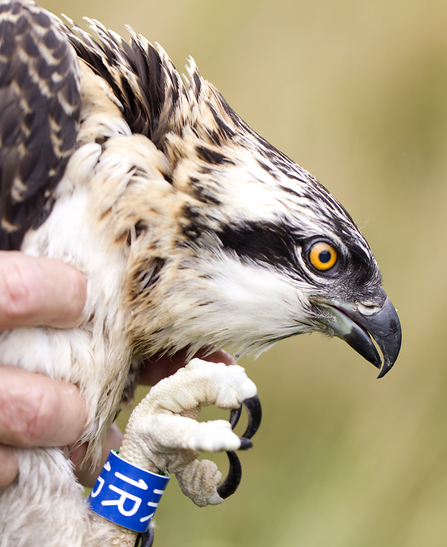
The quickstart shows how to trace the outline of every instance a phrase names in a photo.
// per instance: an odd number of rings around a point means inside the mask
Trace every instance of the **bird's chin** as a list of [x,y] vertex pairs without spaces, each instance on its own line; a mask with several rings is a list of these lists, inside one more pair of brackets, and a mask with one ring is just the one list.
[[[399,320],[396,310],[383,291],[382,304],[377,306],[365,305],[361,303],[349,303],[341,301],[332,301],[324,299],[315,299],[314,304],[326,312],[324,316],[320,318],[321,323],[335,335],[345,341],[356,351],[375,366],[381,370],[378,378],[382,377],[391,369],[399,354],[402,334]],[[377,346],[380,350],[380,356]]]
[[189,355],[189,348],[187,347],[171,355],[161,354],[156,354],[150,358],[144,360],[140,373],[139,381],[144,384],[149,385],[154,385],[163,378],[170,376],[183,367],[193,358],[200,358],[212,362],[217,363],[221,362],[227,365],[233,365],[237,362],[230,354],[223,350],[214,351],[212,347],[208,346],[204,346],[191,357]]

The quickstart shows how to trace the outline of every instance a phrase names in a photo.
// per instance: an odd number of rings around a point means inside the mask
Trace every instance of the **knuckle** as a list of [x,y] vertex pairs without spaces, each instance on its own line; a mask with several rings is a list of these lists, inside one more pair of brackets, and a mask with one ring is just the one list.
[[36,289],[39,279],[39,272],[32,266],[31,261],[25,265],[22,257],[17,260],[15,258],[11,260],[6,269],[2,269],[0,279],[2,299],[1,297],[2,312],[7,319],[13,320],[23,316],[35,313],[39,308],[41,303],[40,292]]
[[51,389],[38,387],[35,391],[32,398],[30,397],[27,403],[21,425],[21,431],[19,433],[26,444],[33,446],[43,444],[51,435],[55,427],[56,418],[59,414],[60,401],[55,391]]

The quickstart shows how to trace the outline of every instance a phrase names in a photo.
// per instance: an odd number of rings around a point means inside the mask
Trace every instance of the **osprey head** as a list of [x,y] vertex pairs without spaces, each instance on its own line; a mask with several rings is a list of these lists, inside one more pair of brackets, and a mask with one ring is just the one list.
[[[176,82],[176,103],[167,116],[158,116],[165,124],[163,132],[157,125],[158,145],[168,159],[170,171],[165,213],[172,221],[164,227],[162,239],[147,232],[140,237],[147,240],[143,247],[152,249],[152,261],[145,266],[139,264],[130,300],[138,304],[136,337],[143,352],[175,351],[188,346],[192,354],[205,345],[216,347],[231,346],[241,353],[262,351],[282,339],[297,334],[315,331],[340,337],[385,374],[396,360],[401,344],[400,324],[395,310],[381,287],[381,275],[370,248],[350,216],[334,197],[311,175],[251,130],[228,105],[216,89],[201,78],[192,63],[189,84],[183,87],[180,78],[170,76],[169,83]],[[380,357],[374,341],[383,353]],[[171,63],[166,70],[174,71]]]
[[[107,223],[107,230],[124,245],[129,244],[124,297],[127,306],[130,341],[138,352],[148,356],[161,351],[171,353],[189,347],[191,354],[205,346],[233,346],[241,353],[264,350],[280,339],[314,330],[341,337],[385,374],[397,358],[402,337],[397,314],[381,287],[381,277],[370,248],[347,212],[315,178],[256,134],[237,115],[214,87],[201,78],[192,60],[189,67],[189,81],[184,83],[166,53],[135,34],[129,44],[94,21],[90,22],[97,41],[74,25],[73,32],[54,18],[53,23],[58,26],[68,62],[67,89],[73,91],[74,102],[66,105],[62,124],[53,123],[54,105],[64,101],[56,94],[48,104],[49,113],[43,112],[45,135],[57,130],[50,143],[60,142],[59,129],[68,138],[59,151],[50,150],[61,170],[50,186],[57,183],[65,167],[65,159],[72,154],[77,127],[79,74],[72,50],[62,38],[65,33],[77,53],[110,89],[131,132],[142,137],[111,143],[126,159],[129,145],[142,147],[145,165],[129,165],[131,182],[114,205],[118,222]],[[51,188],[12,177],[5,196],[18,206],[4,206],[2,226],[7,243],[18,245],[30,224],[40,224],[51,211],[54,201]],[[36,130],[27,150],[26,172],[34,173],[38,181],[45,179],[38,168],[42,154],[34,145]],[[42,215],[24,225],[10,223],[11,218],[20,219],[37,201],[36,195],[44,203]],[[103,165],[107,165],[106,155],[115,156],[106,137],[103,144]],[[47,85],[38,81],[33,95],[41,96]],[[31,29],[34,15],[31,7],[28,16]],[[14,175],[14,170],[3,168],[3,174]],[[383,362],[373,342],[377,343],[382,353]],[[15,143],[12,152],[23,149]]]

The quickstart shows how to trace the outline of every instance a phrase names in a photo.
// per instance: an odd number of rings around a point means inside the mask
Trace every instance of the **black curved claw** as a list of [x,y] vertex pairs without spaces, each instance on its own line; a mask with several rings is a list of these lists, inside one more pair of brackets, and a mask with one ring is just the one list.
[[240,418],[242,411],[242,409],[243,405],[242,405],[236,409],[231,410],[229,421],[232,428],[234,430]]
[[227,454],[229,461],[230,466],[228,474],[226,478],[217,488],[217,492],[222,499],[225,499],[232,495],[237,489],[240,483],[242,475],[242,470],[240,461],[238,457],[234,451],[228,451]]
[[154,538],[154,534],[152,526],[150,526],[146,532],[138,534],[136,542],[134,547],[151,547],[153,544]]
[[261,422],[262,416],[262,409],[260,401],[257,395],[253,397],[248,399],[243,402],[248,414],[248,424],[246,430],[242,436],[244,438],[251,439],[259,428]]
[[242,405],[246,408],[248,416],[248,425],[242,437],[248,439],[252,438],[259,428],[262,417],[262,409],[259,398],[256,394],[254,397],[244,400],[241,406],[237,409],[232,410],[231,412],[229,421],[233,430],[236,426],[240,418],[242,411]]
[[[246,399],[239,408],[232,411],[230,417],[230,423],[233,430],[236,426],[241,416],[242,405],[246,408],[248,415],[248,424],[244,434],[240,437],[241,443],[240,449],[243,450],[251,448],[252,444],[250,440],[260,426],[262,415],[262,410],[259,398],[257,395],[251,398]],[[236,491],[240,483],[242,476],[242,470],[240,460],[234,451],[227,451],[227,455],[229,459],[229,471],[226,478],[217,488],[217,492],[222,499],[226,499]]]

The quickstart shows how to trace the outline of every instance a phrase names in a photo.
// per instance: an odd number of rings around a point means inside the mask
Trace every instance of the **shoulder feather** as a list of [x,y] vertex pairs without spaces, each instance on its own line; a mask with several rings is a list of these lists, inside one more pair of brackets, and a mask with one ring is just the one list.
[[48,216],[52,206],[51,194],[64,172],[67,163],[75,147],[80,103],[78,63],[74,52],[67,39],[59,30],[57,22],[49,13],[30,1],[7,0],[0,3],[0,237],[0,249],[19,249],[26,230],[40,224]]

